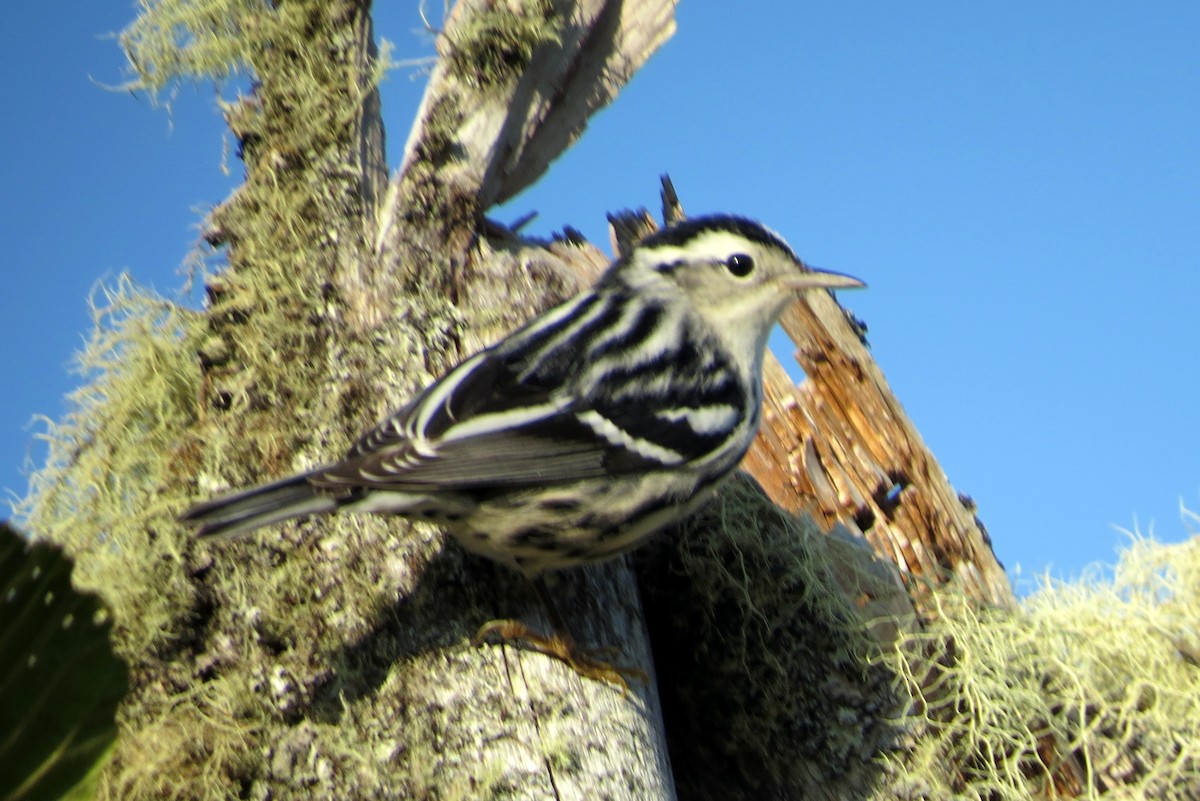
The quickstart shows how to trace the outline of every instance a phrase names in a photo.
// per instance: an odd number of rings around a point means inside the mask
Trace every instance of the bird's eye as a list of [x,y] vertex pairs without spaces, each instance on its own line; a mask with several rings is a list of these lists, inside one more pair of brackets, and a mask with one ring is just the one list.
[[754,270],[754,262],[751,256],[744,254],[733,254],[726,260],[725,265],[731,274],[738,277],[746,277]]

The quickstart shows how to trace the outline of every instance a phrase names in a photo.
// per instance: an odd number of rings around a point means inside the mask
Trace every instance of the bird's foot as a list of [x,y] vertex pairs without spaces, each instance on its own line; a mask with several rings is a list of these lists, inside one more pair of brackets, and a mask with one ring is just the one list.
[[648,683],[648,675],[637,667],[614,665],[609,660],[620,652],[612,647],[593,649],[582,649],[569,637],[557,633],[547,636],[532,630],[520,621],[507,619],[490,621],[481,626],[471,641],[476,647],[495,634],[500,642],[518,641],[538,652],[562,661],[583,677],[608,682],[620,688],[624,694],[629,692],[627,679]]

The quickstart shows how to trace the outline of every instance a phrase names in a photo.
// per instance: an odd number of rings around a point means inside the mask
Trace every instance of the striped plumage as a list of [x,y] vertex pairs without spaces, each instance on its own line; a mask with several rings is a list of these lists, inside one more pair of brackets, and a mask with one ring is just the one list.
[[769,331],[798,290],[862,285],[854,278],[807,269],[779,237],[757,223],[735,216],[694,218],[651,235],[610,267],[593,288],[538,316],[499,343],[468,358],[363,437],[341,461],[281,481],[200,504],[184,514],[203,534],[231,536],[292,517],[338,510],[403,514],[440,522],[469,549],[533,575],[546,570],[602,560],[631,549],[651,533],[690,512],[735,468],[755,436],[760,416],[762,363]]

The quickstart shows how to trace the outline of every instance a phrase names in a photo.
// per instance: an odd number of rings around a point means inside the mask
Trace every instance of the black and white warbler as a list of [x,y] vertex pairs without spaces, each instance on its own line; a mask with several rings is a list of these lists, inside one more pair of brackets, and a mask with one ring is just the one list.
[[609,267],[592,288],[538,316],[500,342],[469,357],[364,436],[342,460],[285,479],[201,503],[182,515],[202,534],[229,537],[290,518],[338,510],[401,514],[442,523],[466,548],[534,576],[546,570],[600,561],[632,549],[655,531],[691,512],[735,468],[751,444],[760,420],[762,367],[768,334],[787,304],[803,289],[862,287],[857,278],[807,268],[779,236],[752,220],[724,215],[693,218],[657,231]]
[[857,278],[808,269],[780,237],[756,222],[731,215],[692,218],[652,234],[613,264],[591,289],[541,314],[498,343],[469,357],[360,439],[344,459],[289,478],[199,504],[183,515],[205,535],[232,536],[290,518],[339,510],[400,514],[439,522],[468,549],[536,577],[544,571],[604,560],[634,548],[651,534],[692,511],[734,470],[752,442],[760,421],[763,361],[769,332],[799,290],[863,286]]

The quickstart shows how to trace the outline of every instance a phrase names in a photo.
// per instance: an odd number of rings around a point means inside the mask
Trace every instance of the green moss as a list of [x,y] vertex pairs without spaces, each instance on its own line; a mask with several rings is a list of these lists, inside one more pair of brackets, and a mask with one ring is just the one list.
[[1111,580],[1090,579],[1073,584],[1049,583],[1014,611],[981,608],[950,588],[933,595],[937,616],[925,631],[903,640],[890,660],[913,694],[911,725],[916,749],[905,758],[895,757],[892,767],[927,798],[1023,799],[1052,796],[1194,799],[1200,779],[1200,670],[1186,643],[1195,643],[1195,622],[1200,616],[1200,537],[1173,547],[1138,539],[1122,557]]
[[107,797],[127,799],[181,798],[226,799],[238,797],[237,789],[247,785],[261,769],[259,742],[267,720],[250,686],[242,679],[225,677],[195,686],[186,692],[133,708],[113,757],[114,765],[107,779]]
[[70,396],[71,411],[60,422],[47,422],[42,438],[50,444],[47,465],[32,476],[30,496],[18,509],[25,526],[36,535],[64,545],[77,561],[77,582],[100,593],[113,611],[118,650],[132,661],[169,649],[184,627],[193,592],[186,575],[186,555],[170,532],[180,507],[179,497],[163,492],[164,487],[180,488],[180,475],[197,466],[196,443],[183,434],[197,422],[199,381],[193,354],[204,329],[201,316],[133,285],[124,275],[92,304],[95,330],[76,363],[87,383]]
[[121,715],[121,737],[103,786],[112,798],[229,798],[264,777],[263,748],[285,736],[290,722],[309,711],[345,643],[370,629],[406,574],[394,565],[412,556],[396,542],[403,530],[377,521],[348,521],[340,529],[358,548],[326,542],[312,554],[292,559],[287,554],[310,529],[293,529],[262,547],[200,545],[175,518],[189,503],[231,486],[255,483],[339,453],[362,429],[427,377],[458,323],[445,300],[422,307],[402,304],[371,330],[354,329],[337,277],[343,265],[366,251],[355,123],[381,68],[363,76],[346,39],[357,4],[340,2],[236,3],[151,1],[121,38],[135,75],[132,87],[158,93],[187,78],[220,80],[243,70],[256,80],[256,92],[224,107],[247,167],[247,182],[205,222],[205,240],[226,256],[227,268],[205,277],[209,307],[202,313],[185,309],[121,279],[97,303],[95,333],[79,359],[85,382],[65,419],[46,425],[51,454],[21,509],[26,525],[40,536],[64,543],[78,559],[81,581],[100,592],[112,607],[117,648],[132,663],[134,683]]
[[469,86],[482,90],[505,86],[515,82],[529,65],[536,50],[542,45],[558,41],[561,23],[555,15],[553,2],[549,0],[525,0],[515,9],[510,9],[509,4],[499,3],[470,17],[467,23],[456,27],[451,37],[450,66],[452,73]]
[[877,664],[878,647],[866,621],[829,567],[827,537],[808,520],[793,517],[776,508],[748,476],[738,475],[721,490],[717,499],[682,527],[671,543],[638,559],[676,778],[682,796],[701,799],[801,796],[808,789],[855,784],[848,776],[889,741],[891,726],[880,713],[896,703],[890,690],[891,674]]
[[[263,61],[275,57],[271,50],[290,44],[289,55],[303,55],[308,48],[302,37],[314,26],[338,20],[330,18],[345,12],[343,4],[271,3],[260,0],[143,0],[138,17],[120,35],[119,40],[133,73],[132,79],[124,88],[156,94],[185,80],[224,81],[240,73],[261,78]],[[385,42],[376,65],[376,81],[389,66],[390,46]],[[309,74],[318,80],[325,65],[335,60],[309,58]]]
[[155,94],[181,78],[223,80],[245,69],[249,60],[242,39],[246,32],[258,30],[270,17],[266,3],[255,0],[147,0],[138,18],[119,37],[135,76],[128,88],[146,90]]

